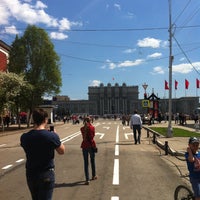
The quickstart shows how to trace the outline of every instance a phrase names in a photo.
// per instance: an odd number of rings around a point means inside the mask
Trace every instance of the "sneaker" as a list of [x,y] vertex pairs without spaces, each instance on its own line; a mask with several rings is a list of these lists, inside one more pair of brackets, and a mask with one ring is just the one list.
[[85,185],[89,185],[90,181],[86,181],[85,184]]
[[97,178],[97,176],[93,176],[92,179],[92,180],[96,180]]

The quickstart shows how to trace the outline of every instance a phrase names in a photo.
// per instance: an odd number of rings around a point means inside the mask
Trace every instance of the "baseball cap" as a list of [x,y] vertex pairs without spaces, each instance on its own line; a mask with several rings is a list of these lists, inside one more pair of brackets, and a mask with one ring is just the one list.
[[198,143],[200,143],[199,139],[195,137],[190,137],[189,142],[189,144]]

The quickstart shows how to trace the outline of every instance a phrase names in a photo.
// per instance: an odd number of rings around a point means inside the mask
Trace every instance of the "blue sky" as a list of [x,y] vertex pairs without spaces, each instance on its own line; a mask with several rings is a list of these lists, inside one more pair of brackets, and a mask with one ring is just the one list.
[[[121,86],[124,82],[129,86],[139,85],[139,98],[143,98],[144,90],[142,84],[147,83],[147,93],[151,94],[152,91],[161,98],[168,97],[168,90],[164,90],[164,82],[169,80],[169,31],[169,0],[56,0],[44,0],[40,1],[28,0],[0,0],[0,39],[10,45],[13,41],[16,34],[22,35],[28,24],[33,24],[46,30],[61,60],[62,86],[60,95],[67,95],[72,99],[88,99],[88,86],[97,86],[102,82],[105,86],[110,82],[113,86],[116,82]],[[200,0],[172,0],[171,9],[173,29],[172,52],[174,58],[172,70],[172,97],[199,96],[200,92],[196,87],[196,79],[200,79]],[[185,79],[189,80],[189,88],[185,91]],[[175,79],[178,83],[178,89],[174,91],[174,85]]]

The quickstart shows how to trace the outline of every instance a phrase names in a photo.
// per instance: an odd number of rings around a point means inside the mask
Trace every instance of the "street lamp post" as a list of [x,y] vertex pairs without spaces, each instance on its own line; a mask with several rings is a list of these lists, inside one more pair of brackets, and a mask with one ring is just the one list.
[[173,135],[173,129],[171,124],[172,118],[172,64],[173,60],[172,51],[172,30],[171,13],[171,0],[169,0],[169,110],[168,115],[169,113],[168,120],[168,124],[167,137],[172,137]]
[[146,92],[146,90],[148,86],[145,82],[142,86],[143,86],[144,90],[144,97],[147,97]]

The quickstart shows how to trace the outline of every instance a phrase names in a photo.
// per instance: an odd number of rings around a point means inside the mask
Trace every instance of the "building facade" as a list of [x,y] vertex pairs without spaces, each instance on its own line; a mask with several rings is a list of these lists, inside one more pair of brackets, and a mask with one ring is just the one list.
[[0,40],[0,71],[6,72],[7,70],[7,65],[9,60],[9,56],[10,46],[5,43],[4,42]]
[[93,112],[97,111],[98,115],[102,116],[108,114],[129,114],[133,111],[134,107],[138,107],[138,94],[139,94],[138,90],[138,86],[128,86],[124,83],[120,86],[117,82],[113,87],[109,82],[106,87],[101,83],[99,87],[93,86],[88,87],[88,97],[90,102],[96,102],[97,108],[91,112],[94,114]]
[[[80,114],[84,114],[97,115],[101,116],[113,114],[132,114],[135,109],[137,109],[139,113],[143,114],[147,114],[149,110],[148,108],[142,106],[143,99],[139,99],[139,95],[138,86],[127,86],[124,82],[121,86],[117,83],[112,86],[109,82],[105,87],[102,83],[100,86],[88,86],[88,100],[71,100],[66,96],[59,96],[53,98],[52,104],[56,105],[57,110],[59,115],[63,116],[67,114],[68,115],[75,113]],[[183,97],[179,98],[172,99],[172,113],[182,113],[192,115],[197,107],[199,107],[199,97]],[[169,99],[158,99],[160,100],[156,100],[158,104],[156,107],[157,110],[163,114],[168,113],[168,109]]]
[[[173,114],[178,113],[182,113],[190,115],[192,115],[194,114],[194,110],[198,107],[199,107],[199,97],[182,97],[180,98],[176,98],[172,99],[172,112]],[[169,106],[169,100],[167,99],[160,99],[159,102],[159,107],[160,111],[165,111],[162,113],[168,112]]]

